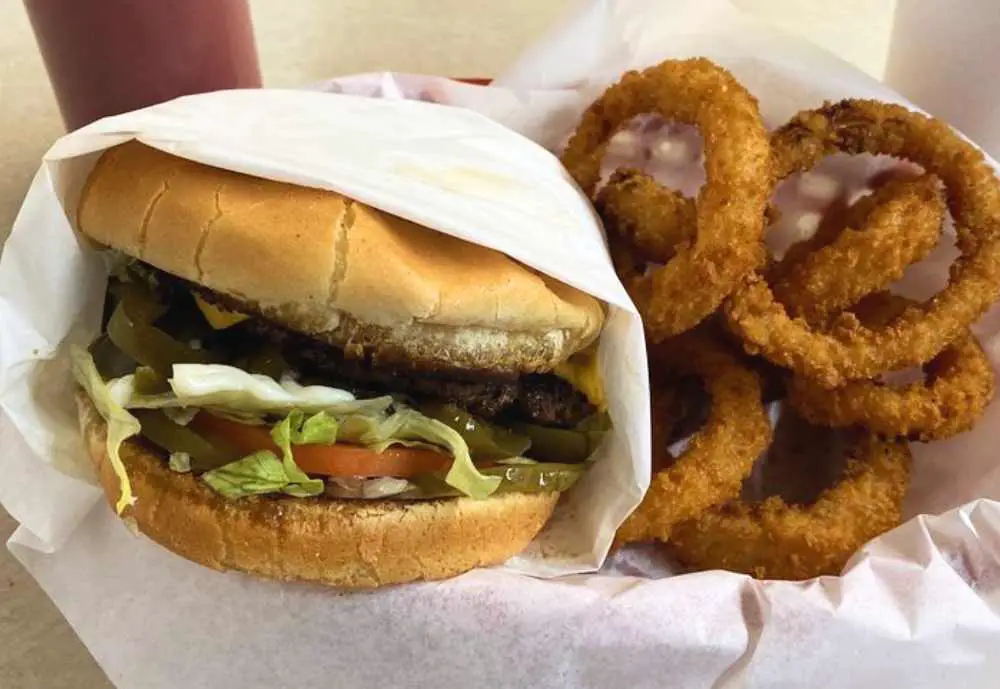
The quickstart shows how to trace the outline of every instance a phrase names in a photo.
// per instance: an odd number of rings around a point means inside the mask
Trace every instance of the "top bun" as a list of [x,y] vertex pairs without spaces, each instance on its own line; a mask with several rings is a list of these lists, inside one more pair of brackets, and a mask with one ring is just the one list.
[[549,370],[596,339],[605,319],[602,305],[589,295],[539,274],[496,251],[454,238],[380,211],[333,192],[262,179],[189,161],[132,141],[105,151],[90,175],[79,204],[78,229],[88,237],[177,276],[228,296],[275,322],[345,348],[351,356],[369,355],[388,363],[406,363],[418,368],[478,370],[511,373]]

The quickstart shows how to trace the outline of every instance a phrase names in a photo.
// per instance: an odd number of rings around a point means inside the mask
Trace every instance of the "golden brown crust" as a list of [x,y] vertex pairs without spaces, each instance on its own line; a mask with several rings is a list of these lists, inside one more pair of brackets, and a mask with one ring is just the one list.
[[530,371],[550,369],[595,339],[603,324],[603,308],[595,299],[565,285],[558,285],[500,253],[405,221],[331,192],[260,179],[184,160],[133,141],[105,151],[90,176],[79,205],[78,228],[92,239],[135,256],[159,268],[229,296],[252,303],[261,313],[289,327],[318,335],[341,346],[377,347],[386,358],[413,359],[436,365]]
[[[137,501],[123,516],[133,519],[142,533],[165,548],[199,564],[219,570],[238,570],[276,579],[309,581],[347,588],[367,588],[414,581],[447,578],[477,567],[500,564],[524,549],[549,518],[559,494],[509,494],[479,501],[466,498],[403,504],[389,501],[371,502],[259,497],[230,501],[219,496],[190,475],[172,472],[163,460],[132,439],[124,444],[121,452]],[[84,392],[76,394],[81,427],[101,484],[111,505],[119,498],[119,483],[106,454],[106,424]]]

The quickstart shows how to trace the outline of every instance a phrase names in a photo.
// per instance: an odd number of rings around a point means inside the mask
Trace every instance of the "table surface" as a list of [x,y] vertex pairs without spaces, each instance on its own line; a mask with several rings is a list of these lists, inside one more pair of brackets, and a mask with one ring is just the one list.
[[[292,86],[340,74],[383,69],[449,75],[489,75],[497,73],[562,15],[574,0],[511,0],[486,5],[459,0],[382,0],[377,4],[359,0],[251,0],[265,85]],[[55,104],[22,4],[11,0],[0,3],[0,143],[0,242],[5,238],[42,153],[63,132]],[[5,549],[0,547],[0,686],[15,689],[108,689],[112,686],[52,603]],[[877,76],[884,68],[894,0],[850,0],[835,4],[816,0],[733,0],[738,4],[784,27],[809,37]],[[0,540],[5,540],[15,528],[15,522],[0,507]]]

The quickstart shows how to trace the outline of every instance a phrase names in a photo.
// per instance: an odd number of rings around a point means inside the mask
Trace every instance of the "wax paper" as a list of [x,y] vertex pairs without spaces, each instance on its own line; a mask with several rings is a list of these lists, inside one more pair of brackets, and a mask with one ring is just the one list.
[[[87,509],[94,496],[56,437],[43,431],[62,419],[51,404],[60,388],[45,388],[37,360],[59,352],[60,338],[87,337],[71,324],[92,318],[94,304],[82,298],[67,307],[63,289],[91,290],[100,279],[82,263],[51,260],[71,253],[44,169],[30,193],[0,267],[0,305],[4,321],[22,333],[41,323],[30,339],[3,335],[3,469],[15,482],[0,487],[3,504],[24,523],[9,546],[47,591],[112,679],[121,688],[322,686],[659,687],[993,687],[1000,668],[1000,475],[997,453],[999,405],[993,403],[975,430],[944,443],[915,447],[914,485],[906,507],[907,522],[864,547],[840,575],[803,582],[758,581],[724,572],[675,575],[658,547],[623,549],[599,570],[545,578],[525,575],[527,567],[545,575],[545,551],[537,547],[507,568],[475,571],[452,580],[357,594],[206,571],[130,534],[104,504]],[[565,140],[582,108],[622,71],[671,57],[708,56],[729,68],[759,99],[768,125],[777,125],[798,109],[848,95],[904,102],[894,91],[809,44],[758,24],[724,2],[610,0],[585,3],[487,89],[416,75],[360,75],[311,86],[313,91],[359,94],[369,98],[433,100],[479,111],[555,150]],[[667,127],[650,139],[643,130],[628,133],[612,153],[623,161],[648,156],[662,178],[677,172],[680,186],[698,185],[685,171],[697,161],[698,144],[687,132]],[[858,188],[883,162],[834,160],[794,194],[787,235],[816,220],[810,204],[828,200],[831,175],[842,181],[836,192]],[[520,259],[600,295],[605,292],[570,261],[524,254]],[[908,275],[903,289],[915,294],[929,290],[946,276],[947,241],[920,271]],[[320,185],[333,167],[305,172],[291,154],[271,169],[275,176]],[[1000,345],[1000,315],[995,309],[976,327],[995,363]],[[581,236],[575,253],[585,253],[595,276],[608,269],[598,244]],[[262,163],[260,157],[209,147],[212,162]],[[57,316],[38,316],[42,295],[55,300]],[[605,345],[603,359],[608,374],[622,350]],[[512,236],[502,250],[528,249],[531,239]],[[577,519],[578,532],[600,540],[589,519]],[[71,198],[71,176],[56,176],[56,188]],[[40,352],[17,366],[7,352]],[[52,243],[47,256],[25,245]],[[622,304],[622,327],[628,329],[628,304]],[[643,483],[642,469],[633,471],[634,484]],[[212,133],[226,140],[228,125]],[[59,374],[58,355],[48,365]],[[432,156],[442,142],[424,148]]]

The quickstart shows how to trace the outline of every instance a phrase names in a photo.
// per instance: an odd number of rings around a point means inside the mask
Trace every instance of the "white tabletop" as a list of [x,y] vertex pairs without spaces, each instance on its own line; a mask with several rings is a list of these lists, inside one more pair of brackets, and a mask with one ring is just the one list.
[[[251,0],[265,85],[286,86],[306,83],[339,74],[382,69],[460,76],[487,76],[497,73],[573,4],[572,0],[509,0],[493,3],[471,3],[464,0],[309,0]],[[0,152],[0,240],[5,238],[42,153],[61,132],[61,121],[21,2],[0,2]],[[109,682],[44,593],[4,549],[0,547],[0,687],[24,689],[110,689]],[[792,31],[802,33],[879,77],[884,69],[894,0],[843,0],[838,4],[817,0],[733,0],[738,4]],[[12,519],[0,508],[0,541],[16,528]]]

